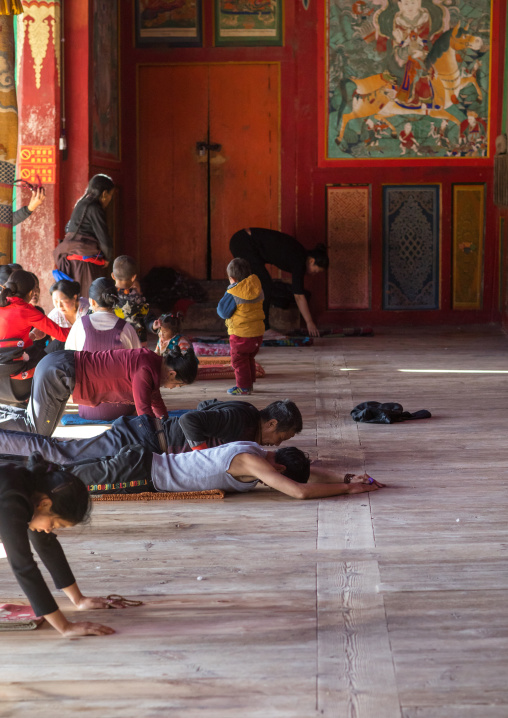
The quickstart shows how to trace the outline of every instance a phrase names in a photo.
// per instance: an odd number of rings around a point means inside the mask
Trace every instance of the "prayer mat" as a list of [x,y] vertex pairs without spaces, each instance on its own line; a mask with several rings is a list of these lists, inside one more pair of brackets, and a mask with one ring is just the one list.
[[283,336],[284,337],[264,340],[262,343],[263,347],[294,347],[313,346],[313,339],[308,336],[297,337]]
[[[198,367],[198,371],[197,380],[223,379],[235,379],[235,372],[228,357],[225,361],[219,357],[207,357],[204,359],[210,359],[213,361],[218,362],[218,365],[203,365]],[[256,378],[265,378],[265,369],[255,361],[256,373]]]
[[[332,338],[364,336],[371,336],[375,333],[371,327],[353,327],[349,328],[337,327],[320,328],[320,336],[325,337]],[[296,336],[306,336],[306,330],[302,329],[297,329],[290,332],[289,336],[293,337]]]
[[[307,336],[297,337],[281,334],[262,341],[262,346],[267,347],[271,347],[284,346],[289,347],[294,346],[298,347],[305,346],[311,346],[313,343],[312,338]],[[211,337],[193,337],[193,347],[195,343],[202,344],[224,345],[229,343],[229,339],[218,336]]]
[[229,344],[208,343],[201,341],[197,342],[193,342],[193,346],[195,354],[200,358],[204,356],[210,357],[221,356],[230,356],[230,349]]
[[93,501],[142,501],[165,500],[220,500],[224,498],[226,492],[218,490],[214,490],[179,492],[147,492],[128,494],[111,494],[95,495],[91,496]]
[[34,630],[44,621],[44,617],[36,617],[31,607],[26,605],[6,604],[0,604],[0,631],[27,630]]
[[[77,414],[64,414],[61,419],[61,424],[64,426],[91,425],[112,425],[113,420],[84,419]],[[186,413],[189,410],[175,410],[173,411],[168,411],[168,416],[173,417],[179,417]]]

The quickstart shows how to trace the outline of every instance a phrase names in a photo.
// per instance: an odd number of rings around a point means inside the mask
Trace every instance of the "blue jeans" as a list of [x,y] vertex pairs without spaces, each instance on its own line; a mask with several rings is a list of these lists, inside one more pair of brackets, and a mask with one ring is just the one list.
[[24,432],[36,433],[45,436],[51,436],[63,415],[67,402],[75,387],[75,370],[74,351],[60,351],[45,356],[37,366],[34,374],[29,402],[26,410],[0,404],[0,429],[16,430]]

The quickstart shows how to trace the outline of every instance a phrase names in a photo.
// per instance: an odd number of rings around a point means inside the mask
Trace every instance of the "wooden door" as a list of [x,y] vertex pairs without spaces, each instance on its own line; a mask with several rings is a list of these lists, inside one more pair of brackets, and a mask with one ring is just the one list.
[[[138,178],[139,215],[138,240],[141,274],[158,265],[171,266],[196,278],[205,279],[211,269],[211,278],[224,278],[227,264],[230,259],[229,240],[234,232],[246,226],[279,227],[279,66],[273,63],[141,66],[139,70]],[[208,150],[200,154],[196,147],[198,142],[222,145],[219,151]]]
[[222,144],[221,152],[211,153],[210,166],[210,222],[212,257],[212,279],[223,278],[227,264],[230,260],[229,241],[233,233],[244,227],[254,227],[279,228],[279,65],[264,63],[263,64],[215,65],[210,67],[210,142]]
[[138,77],[138,259],[142,276],[153,266],[169,266],[198,278],[206,277],[206,242],[208,218],[207,198],[208,194],[208,172],[206,164],[196,151],[196,141],[208,138],[208,72],[206,65],[163,65],[159,66],[140,66]]

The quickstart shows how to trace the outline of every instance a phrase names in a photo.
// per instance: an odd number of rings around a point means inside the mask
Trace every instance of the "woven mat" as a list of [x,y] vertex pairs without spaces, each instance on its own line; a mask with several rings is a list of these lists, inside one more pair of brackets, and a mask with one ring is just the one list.
[[0,631],[19,631],[34,630],[44,621],[44,617],[36,617],[30,606],[11,604],[0,604]]
[[[211,365],[211,364],[199,366],[198,369],[197,379],[200,380],[225,379],[235,379],[235,374],[232,366],[228,357],[225,363],[223,358],[219,365]],[[265,369],[255,361],[256,374],[256,378],[265,378]],[[216,359],[213,357],[205,357],[209,359]],[[220,357],[215,358],[220,360]]]
[[166,500],[220,500],[224,498],[225,492],[221,490],[207,490],[203,491],[175,492],[145,492],[134,494],[112,494],[92,495],[91,498],[95,501],[143,501]]

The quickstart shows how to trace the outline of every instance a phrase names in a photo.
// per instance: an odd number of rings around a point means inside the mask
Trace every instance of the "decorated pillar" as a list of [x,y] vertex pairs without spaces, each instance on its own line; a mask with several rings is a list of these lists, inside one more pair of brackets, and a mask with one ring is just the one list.
[[14,46],[13,15],[23,11],[18,0],[0,0],[0,264],[5,264],[12,261],[12,209],[13,187],[17,149],[18,129],[18,119],[15,80],[15,55]]
[[[46,309],[50,308],[49,288],[53,281],[51,271],[54,267],[53,252],[59,232],[59,194],[57,190],[59,177],[60,93],[61,73],[60,0],[23,0],[24,15],[18,21],[17,47],[18,65],[19,143],[18,154],[18,176],[31,182],[40,179],[46,190],[46,201],[24,222],[17,227],[16,238],[16,259],[24,268],[37,274],[41,285],[41,304]],[[30,196],[29,190],[19,192],[18,207],[28,204]]]

